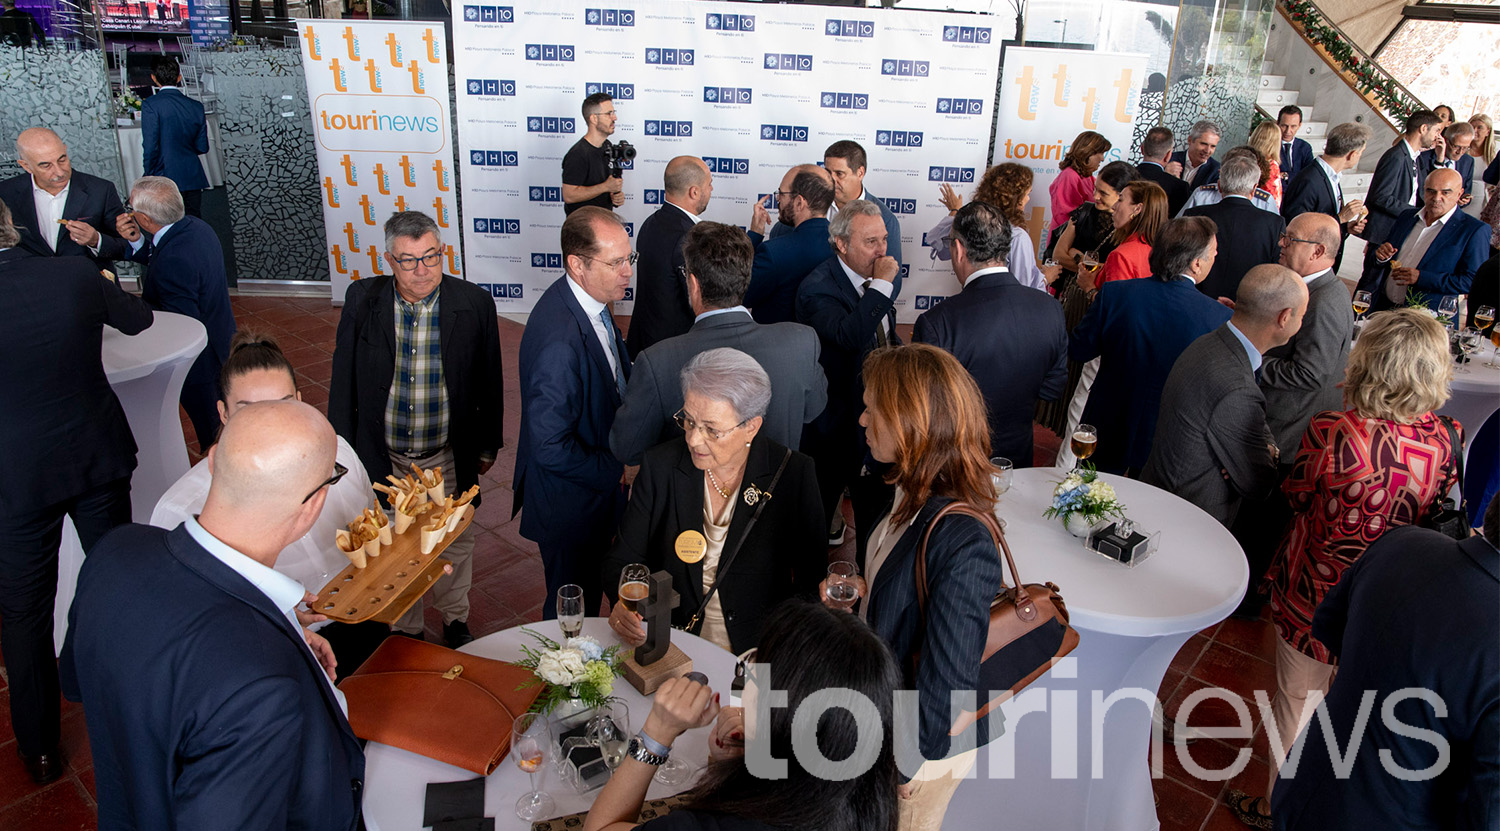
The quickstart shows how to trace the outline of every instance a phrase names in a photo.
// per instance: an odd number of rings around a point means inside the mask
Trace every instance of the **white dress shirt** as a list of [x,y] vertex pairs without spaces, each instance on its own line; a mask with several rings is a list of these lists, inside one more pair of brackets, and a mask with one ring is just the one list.
[[591,323],[594,331],[601,345],[614,377],[620,378],[620,368],[617,363],[612,338],[599,315],[607,306],[593,298],[572,277],[566,277],[566,282]]
[[1320,166],[1328,180],[1335,194],[1338,210],[1342,211],[1344,203],[1341,185],[1341,173],[1334,170],[1321,156],[1316,159],[1317,164]]
[[1314,281],[1315,281],[1333,269],[1326,269],[1307,275],[1301,276],[1305,284],[1309,285]]
[[63,216],[65,204],[70,192],[71,184],[65,187],[55,196],[37,186],[34,179],[32,190],[38,225],[37,233],[55,253],[59,233],[67,233],[59,223]]
[[1411,146],[1410,142],[1403,139],[1400,144],[1406,149],[1410,162],[1409,169],[1411,173],[1412,193],[1408,201],[1409,206],[1416,207],[1419,193],[1419,177],[1417,173],[1416,166],[1418,155],[1417,150]]
[[[152,244],[154,248],[159,245],[161,239],[175,223],[170,223],[161,227],[152,237]],[[133,252],[139,252],[145,243],[145,239],[143,235],[130,243]]]
[[1182,168],[1181,179],[1186,182],[1191,183],[1194,179],[1198,171],[1203,165],[1191,166],[1188,160],[1189,156],[1185,154]]
[[[831,203],[825,218],[831,222],[838,213],[840,209],[836,203]],[[861,193],[858,199],[866,201],[870,201],[867,190],[862,187]]]
[[702,221],[700,217],[678,204],[668,201],[667,204],[671,205],[679,210],[689,217],[695,225]]
[[[1416,222],[1400,248],[1395,258],[1400,261],[1403,267],[1417,268],[1436,237],[1458,209],[1456,205],[1431,224],[1426,224],[1425,218],[1419,214]],[[1385,292],[1388,299],[1397,304],[1403,304],[1409,287],[1398,284],[1394,280],[1387,278],[1385,285]]]
[[1009,273],[1008,266],[993,266],[972,272],[967,279],[963,281],[963,287],[965,288],[974,280],[982,276],[995,273]]

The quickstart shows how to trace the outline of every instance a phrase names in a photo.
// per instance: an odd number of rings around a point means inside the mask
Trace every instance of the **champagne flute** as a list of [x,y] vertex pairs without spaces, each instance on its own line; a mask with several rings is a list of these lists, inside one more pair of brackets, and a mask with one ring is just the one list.
[[626,566],[622,569],[619,581],[618,592],[619,600],[627,610],[634,613],[638,612],[638,604],[649,596],[649,582],[650,570],[645,564],[634,563]]
[[1372,304],[1372,296],[1371,292],[1362,290],[1355,293],[1353,297],[1353,309],[1357,319],[1362,318],[1368,311]]
[[1460,299],[1458,295],[1446,295],[1441,298],[1438,307],[1438,315],[1445,327],[1452,328],[1454,320],[1458,312]]
[[551,727],[547,717],[543,714],[527,712],[517,716],[513,723],[510,753],[517,766],[529,776],[531,790],[518,798],[515,809],[518,817],[530,823],[549,816],[555,811],[555,803],[550,795],[536,788],[535,773],[543,767],[546,749],[552,742]]
[[858,573],[855,564],[849,561],[839,560],[830,564],[827,570],[827,577],[825,583],[825,594],[830,602],[847,611],[859,598]]
[[1089,458],[1095,451],[1097,444],[1097,432],[1094,426],[1087,424],[1079,424],[1075,429],[1071,437],[1070,448],[1078,461],[1075,465],[1075,469],[1082,466],[1083,462]]
[[600,750],[606,764],[613,770],[621,764],[631,734],[629,711],[625,703],[619,699],[612,699],[597,709],[598,714],[591,719],[586,731],[586,738]]
[[[1493,337],[1494,332],[1493,328],[1495,319],[1496,310],[1493,306],[1483,305],[1476,310],[1474,317],[1476,323],[1483,334],[1488,337]],[[1495,355],[1493,351],[1486,363],[1486,367],[1495,367]]]
[[584,616],[584,598],[581,586],[574,584],[568,584],[559,588],[556,601],[557,605],[557,619],[562,631],[564,638],[575,638],[581,634]]

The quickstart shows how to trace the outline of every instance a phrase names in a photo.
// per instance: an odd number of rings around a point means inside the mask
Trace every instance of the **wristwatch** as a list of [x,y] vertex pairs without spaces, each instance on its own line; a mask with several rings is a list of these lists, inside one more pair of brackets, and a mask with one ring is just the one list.
[[638,736],[633,736],[628,744],[627,755],[636,760],[652,766],[662,766],[668,759],[668,754],[658,754],[647,749]]

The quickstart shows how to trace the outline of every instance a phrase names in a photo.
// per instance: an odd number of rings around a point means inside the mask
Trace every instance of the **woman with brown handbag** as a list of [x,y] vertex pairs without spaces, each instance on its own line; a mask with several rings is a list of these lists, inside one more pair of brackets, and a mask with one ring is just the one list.
[[958,499],[979,511],[992,512],[996,498],[989,460],[989,435],[983,400],[973,379],[953,356],[935,347],[918,344],[875,350],[863,367],[865,411],[859,422],[866,430],[872,457],[893,466],[887,480],[896,486],[892,503],[878,522],[859,532],[867,535],[865,572],[868,589],[857,611],[890,646],[905,670],[904,687],[919,692],[919,748],[896,747],[906,783],[901,786],[901,829],[938,829],[954,791],[991,735],[991,721],[982,718],[951,736],[956,714],[950,711],[950,692],[976,690],[990,623],[990,606],[1003,585],[1002,564],[989,530],[978,518],[961,515],[946,516],[933,528],[926,549],[927,606],[924,615],[919,606],[915,569],[921,542],[937,512]]

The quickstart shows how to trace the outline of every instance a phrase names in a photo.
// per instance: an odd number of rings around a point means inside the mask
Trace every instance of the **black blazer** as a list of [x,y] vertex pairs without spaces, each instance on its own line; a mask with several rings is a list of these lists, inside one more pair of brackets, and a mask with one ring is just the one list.
[[89,555],[81,571],[60,668],[69,692],[81,694],[95,761],[101,828],[354,829],[360,812],[364,771],[364,755],[319,665],[296,628],[260,589],[205,549],[181,526],[171,531],[131,523],[108,533]]
[[[1281,207],[1281,215],[1288,223],[1298,215],[1309,212],[1327,214],[1337,221],[1342,206],[1339,195],[1334,189],[1321,165],[1315,161],[1296,174],[1286,186]],[[1340,223],[1341,243],[1335,258],[1335,272],[1341,264],[1344,242],[1348,235],[1347,225]],[[1374,222],[1373,208],[1369,221]]]
[[190,216],[185,216],[164,232],[160,244],[153,244],[148,236],[140,250],[129,255],[129,259],[146,264],[146,273],[142,285],[142,298],[154,309],[182,314],[200,321],[207,329],[208,343],[189,373],[186,383],[217,383],[220,368],[229,355],[229,346],[237,328],[231,307],[222,246],[216,232],[203,220]]
[[[733,651],[737,654],[756,646],[765,621],[779,604],[793,596],[814,599],[827,567],[824,514],[812,459],[758,434],[750,446],[745,471],[721,557],[743,540],[718,591]],[[674,542],[683,531],[703,529],[704,475],[693,463],[685,438],[676,438],[645,453],[617,538],[604,565],[604,584],[612,602],[616,600],[620,572],[626,564],[640,563],[669,572],[682,603],[673,611],[673,625],[684,627],[703,604],[705,593],[702,563],[688,564],[674,555]],[[766,492],[784,458],[787,466],[748,538],[744,531],[759,504],[751,507],[741,497],[750,483]]]
[[912,341],[935,345],[955,355],[974,378],[985,399],[989,422],[992,455],[1010,458],[1017,468],[1033,466],[1033,424],[1037,400],[1055,401],[1063,394],[1067,379],[1068,334],[1061,305],[1047,294],[1020,284],[1007,270],[972,278],[962,291],[917,318]]
[[1309,166],[1314,164],[1315,156],[1309,143],[1301,138],[1294,138],[1289,147],[1287,143],[1281,143],[1279,152],[1281,173],[1284,179],[1289,180]]
[[1198,287],[1206,296],[1236,298],[1238,285],[1248,271],[1257,265],[1278,262],[1280,254],[1279,241],[1287,222],[1279,215],[1255,206],[1247,197],[1226,196],[1217,204],[1196,206],[1185,211],[1183,216],[1203,216],[1215,221],[1218,253],[1210,273]]
[[[449,437],[455,460],[456,493],[477,484],[480,453],[496,453],[503,445],[503,381],[497,319],[491,295],[474,285],[445,274],[439,287],[439,331],[444,379],[449,402]],[[395,284],[391,275],[358,280],[349,285],[337,330],[327,415],[338,433],[356,450],[372,481],[381,482],[392,472],[383,419],[394,373]]]
[[[1493,829],[1500,826],[1500,650],[1495,643],[1500,627],[1500,553],[1480,536],[1459,542],[1422,527],[1393,528],[1370,546],[1329,591],[1315,612],[1311,631],[1338,659],[1339,669],[1326,698],[1328,720],[1338,740],[1340,753],[1351,760],[1347,778],[1335,775],[1319,718],[1302,731],[1305,746],[1295,777],[1278,779],[1271,801],[1278,830],[1307,831],[1330,829]],[[1380,715],[1394,696],[1410,690],[1427,691],[1445,704],[1445,716],[1436,716],[1431,704],[1405,693],[1386,719]],[[1385,769],[1381,757],[1388,753],[1394,764],[1411,771],[1427,770],[1435,776],[1424,781],[1402,781]],[[1437,744],[1452,754],[1445,768],[1434,770]],[[1439,609],[1422,587],[1442,586]],[[1374,692],[1374,712],[1362,706],[1368,690]],[[1353,730],[1357,719],[1367,714],[1362,731]]]
[[1414,181],[1418,174],[1416,161],[1409,152],[1404,139],[1400,140],[1380,157],[1365,201],[1370,213],[1364,235],[1367,240],[1384,241],[1400,215],[1414,206],[1411,200],[1416,193]]
[[[1218,160],[1210,156],[1196,172],[1193,179],[1190,183],[1190,191],[1216,181],[1220,165]],[[1187,158],[1187,150],[1180,150],[1172,154],[1169,161],[1180,163],[1186,166]]]
[[1144,161],[1137,166],[1139,177],[1157,184],[1165,191],[1168,199],[1168,217],[1176,217],[1182,210],[1195,187],[1179,178],[1168,174],[1158,162]]
[[38,220],[32,190],[33,181],[30,174],[25,173],[0,182],[0,197],[11,209],[14,225],[21,234],[20,246],[39,256],[84,256],[94,261],[101,269],[112,269],[112,261],[129,256],[130,245],[117,235],[116,219],[123,211],[123,205],[113,184],[107,180],[74,170],[70,180],[70,190],[64,205],[63,219],[85,221],[101,233],[99,256],[95,257],[91,251],[73,241],[62,226],[58,226],[56,253],[38,234]]
[[632,360],[656,342],[688,332],[693,324],[695,316],[688,300],[683,252],[684,237],[695,223],[680,207],[665,203],[641,224],[637,237],[638,260],[633,310],[628,333],[625,340]]
[[0,518],[52,505],[106,483],[130,476],[136,465],[136,445],[123,409],[109,384],[101,360],[102,329],[106,324],[130,336],[149,328],[154,316],[146,303],[101,277],[92,263],[80,257],[38,257],[25,249],[0,250],[0,278],[8,296],[0,306],[0,353],[9,357],[0,364],[0,389],[5,390],[6,403],[0,407],[0,450],[10,463],[10,485],[0,490]]
[[822,342],[821,360],[828,382],[828,403],[815,424],[821,436],[852,427],[863,405],[862,365],[865,357],[876,348],[876,327],[882,321],[886,321],[891,345],[900,344],[895,332],[894,301],[900,290],[899,277],[891,298],[872,288],[861,296],[845,273],[836,255],[823,262],[804,279],[797,293],[797,322],[813,327]]
[[[868,604],[868,623],[890,646],[905,674],[905,687],[919,692],[919,746],[924,760],[948,757],[952,722],[948,693],[953,690],[978,690],[981,659],[988,634],[990,606],[1005,582],[1001,558],[985,526],[971,517],[949,516],[934,529],[927,552],[928,605],[924,624],[916,593],[915,563],[921,538],[933,516],[952,500],[934,496],[925,503],[878,570],[863,604]],[[982,746],[1003,732],[1003,718],[998,708],[976,724],[975,746]],[[914,748],[897,746],[903,770],[915,770]],[[858,528],[860,552],[866,550],[869,538],[877,523]],[[920,650],[921,658],[913,673],[910,658]],[[880,524],[888,520],[890,505],[878,515]],[[861,573],[867,573],[867,563],[860,563]]]

